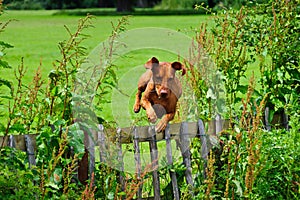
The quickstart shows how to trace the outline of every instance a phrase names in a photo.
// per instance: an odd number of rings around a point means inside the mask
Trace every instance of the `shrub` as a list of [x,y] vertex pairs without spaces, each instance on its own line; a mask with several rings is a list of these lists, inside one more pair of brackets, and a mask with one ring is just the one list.
[[[192,49],[191,58],[195,58],[196,62],[186,62],[188,70],[189,82],[196,98],[198,117],[214,116],[215,113],[220,113],[220,109],[215,107],[217,99],[221,99],[215,85],[206,81],[206,77],[202,70],[208,67],[215,67],[216,74],[221,73],[221,80],[225,87],[226,110],[224,117],[230,119],[229,129],[219,132],[221,148],[214,150],[208,160],[207,179],[196,179],[202,187],[196,195],[200,198],[262,199],[272,198],[281,199],[299,199],[299,168],[296,163],[299,162],[299,100],[299,60],[300,48],[299,33],[300,25],[297,21],[299,17],[299,1],[272,1],[259,4],[242,7],[239,11],[229,9],[214,15],[214,26],[209,29],[205,24],[201,26],[197,33]],[[282,126],[274,125],[271,130],[267,131],[263,123],[266,105],[272,109],[271,120],[275,111],[282,110],[289,116],[288,125]],[[258,66],[255,72],[256,80],[253,75],[248,86],[241,82],[249,68],[250,64]],[[215,65],[206,65],[208,60]],[[255,88],[255,82],[260,83]],[[203,196],[203,190],[207,192]]]
[[42,3],[36,0],[30,1],[32,0],[14,0],[7,4],[7,6],[9,9],[18,10],[39,10],[43,9]]

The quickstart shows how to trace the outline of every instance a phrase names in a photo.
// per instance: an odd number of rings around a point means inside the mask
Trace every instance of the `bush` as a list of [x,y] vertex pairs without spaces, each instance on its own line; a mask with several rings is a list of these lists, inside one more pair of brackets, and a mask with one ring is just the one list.
[[[229,129],[222,131],[219,135],[221,148],[213,151],[208,160],[207,176],[204,180],[200,178],[198,182],[202,187],[197,194],[199,198],[250,199],[299,199],[299,168],[298,164],[300,155],[299,142],[299,91],[300,87],[299,80],[299,61],[300,49],[299,32],[300,28],[299,19],[299,1],[283,1],[277,0],[259,4],[254,4],[243,7],[239,10],[230,9],[214,14],[214,26],[210,29],[204,23],[198,31],[191,49],[191,57],[193,62],[186,62],[188,82],[193,90],[198,113],[197,117],[206,119],[215,118],[215,114],[223,114],[223,118],[230,119]],[[218,84],[208,83],[205,72],[212,68],[216,69],[213,77],[220,73],[222,78],[218,79],[224,84],[226,105],[225,113],[218,106],[217,100],[222,98],[219,92]],[[269,117],[271,121],[275,112],[283,109],[289,119],[288,124],[273,124],[272,129],[267,131],[262,120]],[[253,75],[248,85],[241,82],[249,68],[250,64],[256,64],[255,80]],[[265,116],[265,107],[270,106],[271,116]],[[260,84],[255,88],[256,82]]]
[[[299,84],[299,30],[297,1],[284,2],[280,0],[257,6],[256,10],[251,7],[244,7],[239,10],[227,10],[215,16],[214,27],[209,30],[205,24],[198,30],[190,55],[197,62],[187,63],[188,73],[188,83],[192,88],[196,104],[193,113],[197,111],[197,118],[202,117],[208,120],[213,119],[217,114],[224,113],[230,120],[229,128],[219,134],[220,148],[213,148],[207,159],[202,159],[201,144],[197,137],[192,143],[191,153],[193,158],[192,163],[195,187],[186,184],[183,177],[185,169],[180,160],[175,161],[174,165],[161,170],[160,176],[164,179],[163,190],[166,196],[171,191],[168,176],[169,169],[177,174],[182,199],[223,199],[265,199],[269,198],[286,199],[300,199],[300,176],[300,163]],[[75,78],[78,73],[89,74],[78,69],[85,60],[86,53],[80,42],[88,37],[82,33],[91,25],[91,15],[79,21],[77,29],[74,33],[67,28],[70,37],[59,44],[61,59],[54,63],[54,69],[49,73],[47,86],[43,80],[38,69],[31,84],[25,87],[22,81],[25,70],[22,62],[16,73],[17,86],[14,88],[8,80],[0,79],[0,85],[6,85],[11,91],[8,98],[10,102],[7,124],[1,125],[1,131],[6,136],[11,133],[41,133],[37,138],[38,151],[36,166],[29,169],[26,153],[1,146],[0,153],[0,190],[2,199],[18,199],[22,198],[53,199],[63,198],[68,199],[81,199],[96,198],[119,199],[126,195],[131,198],[142,181],[148,181],[150,176],[146,169],[141,180],[134,176],[125,174],[126,188],[122,192],[118,178],[122,173],[109,167],[96,163],[95,174],[90,177],[94,183],[83,185],[74,177],[78,159],[80,159],[85,151],[82,136],[84,132],[80,129],[90,130],[89,126],[75,117],[72,112],[72,106],[76,101],[81,102],[82,110],[86,111],[79,119],[93,120],[95,116],[89,116],[92,105],[95,101],[100,112],[106,95],[118,82],[111,59],[115,47],[115,40],[126,24],[126,18],[122,18],[115,27],[108,41],[109,45],[102,51],[105,63],[98,64],[103,72],[97,77],[85,77]],[[283,129],[279,126],[268,132],[262,122],[265,106],[271,103],[285,110],[289,117],[288,129]],[[241,82],[250,63],[252,63],[258,58],[261,88],[256,89],[254,75],[249,81],[248,85]],[[201,70],[206,69],[207,64],[214,64],[213,76],[205,77]],[[1,53],[0,67],[10,67],[2,58],[5,53]],[[75,94],[71,93],[81,85],[85,89]],[[12,45],[0,42],[3,51]],[[207,165],[205,176],[200,175],[203,171],[203,163]],[[148,183],[146,190],[150,195],[152,186]],[[206,79],[213,80],[209,88]],[[222,90],[226,90],[226,95],[220,96]],[[5,29],[7,23],[1,25],[1,30]],[[96,89],[89,81],[97,83]],[[77,80],[79,84],[77,88],[73,85]],[[221,82],[226,86],[220,89]],[[93,71],[98,66],[92,66]]]
[[0,166],[0,185],[1,199],[30,199],[35,196],[39,196],[39,187],[35,183],[35,181],[38,176],[37,171],[29,169],[28,164],[27,156],[25,152],[18,151],[18,150],[6,147],[1,149]]
[[16,0],[14,1],[13,1],[7,4],[7,6],[9,9],[18,10],[39,10],[43,9],[43,6],[41,2],[34,0],[35,1],[25,0],[26,1],[20,0]]

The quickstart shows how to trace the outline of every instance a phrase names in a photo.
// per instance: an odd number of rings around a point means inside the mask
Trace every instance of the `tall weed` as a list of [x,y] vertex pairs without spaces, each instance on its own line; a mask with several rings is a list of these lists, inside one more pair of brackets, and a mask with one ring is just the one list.
[[[254,199],[264,199],[268,198],[281,199],[299,199],[299,168],[296,164],[299,159],[299,138],[298,134],[299,108],[299,40],[299,1],[271,1],[260,4],[254,4],[243,7],[239,10],[225,10],[213,16],[215,25],[209,30],[205,24],[201,25],[197,32],[191,52],[191,62],[186,62],[188,70],[189,84],[193,90],[193,97],[197,103],[197,116],[206,119],[210,119],[214,112],[220,113],[221,108],[214,109],[214,97],[221,99],[213,84],[206,80],[205,67],[215,67],[216,74],[221,73],[220,85],[224,84],[226,95],[226,110],[224,117],[230,119],[230,126],[228,130],[224,130],[219,133],[221,149],[215,149],[210,153],[215,155],[215,161],[208,160],[207,167],[209,176],[202,178],[195,178],[200,189],[196,189],[196,198]],[[282,110],[288,115],[288,124],[284,126],[273,126],[277,129],[266,130],[264,122],[266,106],[271,108],[270,122],[275,112]],[[253,75],[248,85],[241,82],[250,65],[257,65],[256,80]],[[198,143],[193,143],[192,150],[194,155],[200,157]],[[202,169],[198,165],[203,164],[194,160],[194,168]],[[212,65],[207,65],[207,57]],[[213,168],[210,162],[214,163]]]

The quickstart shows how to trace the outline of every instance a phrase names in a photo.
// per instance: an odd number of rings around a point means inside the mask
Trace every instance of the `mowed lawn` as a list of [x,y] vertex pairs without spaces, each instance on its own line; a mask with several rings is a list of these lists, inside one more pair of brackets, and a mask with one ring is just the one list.
[[[2,23],[12,19],[5,31],[1,33],[1,40],[9,43],[15,47],[8,50],[7,48],[5,58],[15,70],[20,65],[22,56],[24,59],[24,64],[27,68],[27,72],[24,81],[26,85],[30,83],[36,70],[41,62],[42,75],[46,79],[48,74],[53,68],[53,63],[61,58],[58,46],[58,43],[70,38],[64,26],[67,26],[73,33],[76,29],[78,20],[85,16],[52,15],[57,11],[6,11],[0,18]],[[152,48],[144,47],[130,51],[116,59],[115,63],[118,68],[117,73],[120,80],[120,88],[125,95],[121,94],[116,90],[106,98],[111,98],[112,104],[107,104],[106,109],[98,115],[108,120],[116,121],[121,126],[128,126],[136,120],[134,118],[142,117],[144,113],[133,116],[132,107],[136,90],[136,86],[138,78],[145,70],[143,65],[150,57],[155,56],[161,60],[166,61],[175,61],[178,56],[176,51],[183,43],[180,38],[176,40],[164,42],[164,38],[162,38],[158,35],[154,37],[149,36],[138,35],[138,39],[151,43],[152,39],[156,43],[162,43],[161,47]],[[149,28],[156,29],[164,28],[179,32],[183,35],[194,36],[194,31],[200,24],[209,20],[209,16],[195,15],[190,15],[186,16],[130,16],[128,19],[129,24],[125,27],[128,31],[145,29]],[[112,32],[112,23],[115,24],[122,17],[118,16],[94,16],[92,23],[94,27],[85,30],[84,34],[91,36],[82,43],[88,53],[108,38]],[[14,75],[13,70],[1,70],[1,77],[14,81]],[[171,47],[175,47],[174,51],[170,51]],[[134,36],[131,42],[135,42]]]
[[[78,20],[84,16],[80,16],[52,15],[57,11],[6,11],[0,18],[2,23],[9,20],[13,20],[1,35],[1,40],[9,43],[15,47],[6,51],[7,55],[5,55],[6,60],[15,68],[19,65],[23,56],[25,65],[28,69],[26,80],[30,79],[32,74],[42,61],[42,67],[43,75],[47,75],[52,68],[52,63],[56,60],[60,58],[58,43],[64,40],[68,39],[68,34],[64,27],[65,25],[75,32]],[[192,35],[192,28],[197,28],[200,24],[209,18],[206,16],[133,16],[129,17],[129,25],[125,27],[129,30],[138,28],[151,27],[158,27],[169,28],[175,30],[180,30],[188,34]],[[83,46],[87,48],[87,53],[93,49],[100,43],[108,38],[112,31],[112,27],[111,23],[115,24],[122,17],[118,16],[95,16],[92,21],[94,27],[87,29],[84,33],[91,36],[83,42]],[[12,74],[3,74],[5,77],[12,78]],[[144,54],[147,58],[149,51]],[[177,43],[181,41],[173,41]]]

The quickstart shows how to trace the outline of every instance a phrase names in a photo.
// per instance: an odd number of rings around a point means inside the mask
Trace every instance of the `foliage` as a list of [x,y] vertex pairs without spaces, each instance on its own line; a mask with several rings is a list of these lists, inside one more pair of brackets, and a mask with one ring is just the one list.
[[[189,73],[188,73],[190,84],[194,91],[198,106],[198,110],[206,111],[207,112],[199,115],[199,117],[209,119],[217,114],[225,114],[225,101],[228,112],[227,117],[232,118],[235,103],[241,99],[237,97],[238,91],[245,92],[247,87],[243,86],[241,83],[241,78],[245,77],[245,73],[250,63],[253,62],[253,54],[248,54],[246,45],[242,39],[246,31],[243,27],[247,22],[245,9],[243,8],[238,12],[230,10],[224,14],[216,17],[214,19],[215,26],[209,31],[206,24],[202,24],[196,34],[195,41],[191,49],[190,57],[186,64]],[[224,90],[226,91],[224,98]]]
[[43,8],[42,6],[42,2],[37,0],[30,0],[32,1],[26,0],[18,0],[8,1],[4,0],[4,2],[10,9],[21,10],[38,10]]
[[37,172],[34,170],[30,170],[28,166],[28,162],[27,157],[25,152],[18,151],[18,150],[6,147],[1,149],[0,167],[1,171],[0,172],[0,183],[1,199],[29,199],[34,196],[39,195],[39,190],[38,186],[34,184],[35,179],[37,176]]
[[[203,4],[208,5],[212,8],[219,9],[229,8],[231,7],[237,9],[246,4],[248,2],[245,0],[191,0],[186,0],[182,1],[176,0],[143,0],[139,1],[135,0],[126,1],[106,0],[107,1],[91,0],[76,1],[68,0],[8,0],[4,0],[4,4],[10,8],[8,9],[25,10],[50,9],[65,9],[84,8],[107,7],[120,7],[119,10],[129,11],[131,10],[125,7],[131,6],[142,7],[150,7],[154,6],[155,9],[173,10],[178,9],[193,9],[197,5]],[[255,2],[265,2],[268,0],[257,0]]]
[[[169,175],[169,170],[176,172],[180,193],[182,199],[264,199],[268,198],[283,199],[298,199],[300,186],[299,167],[300,158],[299,113],[299,30],[297,1],[290,1],[288,5],[283,1],[275,1],[269,3],[242,8],[238,11],[227,10],[215,16],[214,27],[210,29],[204,24],[197,31],[191,49],[190,60],[185,61],[188,71],[188,80],[194,95],[190,100],[194,105],[187,113],[196,112],[197,116],[207,120],[213,119],[217,114],[224,113],[230,120],[229,128],[219,133],[220,147],[213,147],[207,156],[202,155],[202,144],[198,137],[191,142],[192,171],[194,179],[194,187],[187,185],[184,178],[185,168],[180,159],[174,161],[173,165],[160,169],[162,193],[166,198],[171,198],[172,192]],[[2,125],[1,131],[6,137],[10,134],[38,133],[37,142],[36,166],[29,167],[26,153],[1,146],[0,153],[0,189],[3,199],[28,199],[34,197],[40,199],[114,199],[133,198],[139,186],[143,184],[147,196],[152,194],[151,176],[149,166],[144,167],[140,176],[124,173],[98,162],[89,182],[82,185],[76,177],[77,163],[82,157],[85,151],[83,138],[84,132],[90,133],[92,126],[100,120],[105,123],[106,119],[94,115],[94,109],[100,113],[103,109],[105,98],[112,88],[117,88],[116,66],[112,62],[112,56],[118,46],[116,42],[119,33],[125,30],[128,18],[121,18],[113,28],[111,36],[103,47],[99,63],[92,65],[85,60],[86,53],[81,41],[89,37],[84,34],[85,29],[92,26],[91,15],[78,22],[77,28],[74,32],[66,27],[69,39],[58,44],[61,57],[53,65],[53,69],[45,81],[42,77],[38,68],[31,83],[27,86],[22,82],[26,69],[23,58],[15,73],[17,84],[13,85],[7,80],[0,82],[10,90],[7,108],[9,113],[7,123]],[[274,105],[275,110],[284,109],[290,118],[287,130],[278,126],[270,131],[266,130],[262,120],[265,106]],[[254,74],[247,85],[242,83],[249,65],[257,62],[260,70],[259,83],[262,87],[256,87]],[[2,51],[12,46],[0,41]],[[93,73],[88,73],[81,68],[85,63]],[[9,66],[7,62],[3,61],[1,56],[1,68]],[[74,111],[75,107],[81,109],[80,115]],[[2,30],[6,29],[6,24],[1,24]],[[107,126],[113,126],[113,122],[108,122]],[[202,136],[210,140],[212,136]],[[110,151],[117,150],[111,147]],[[124,186],[120,184],[123,180]]]
[[[5,49],[10,48],[14,47],[13,46],[9,44],[4,41],[0,40],[0,70],[6,68],[11,68],[11,67],[7,61],[6,62],[4,58],[5,54]],[[12,86],[10,81],[5,79],[1,77],[0,78],[0,89],[2,89],[4,85],[6,87],[9,91]],[[7,21],[9,22],[1,22],[0,25],[0,34],[2,33],[11,21]],[[3,7],[2,0],[0,0],[0,17],[3,13]],[[3,105],[3,103],[2,101],[8,97],[1,95],[0,98],[0,105]],[[0,123],[0,131],[3,126],[2,127]],[[0,113],[0,117],[2,114],[3,113]]]
[[[189,82],[196,98],[197,107],[199,117],[202,117],[204,112],[211,114],[213,106],[211,99],[206,97],[218,96],[214,89],[212,94],[208,89],[212,84],[206,81],[206,71],[203,72],[203,68],[213,66],[207,63],[207,57],[210,57],[209,63],[214,62],[217,73],[221,72],[224,77],[221,79],[225,86],[227,115],[223,115],[230,118],[229,129],[219,133],[221,148],[214,148],[207,162],[206,178],[197,178],[196,182],[199,187],[196,191],[196,198],[207,199],[213,198],[238,199],[263,199],[267,198],[282,199],[299,199],[299,167],[295,163],[299,162],[299,82],[299,30],[299,1],[271,1],[263,4],[254,4],[248,7],[243,7],[239,10],[226,10],[214,16],[214,28],[207,29],[205,24],[201,26],[197,33],[191,52],[191,62],[186,62],[188,69]],[[277,124],[269,131],[265,130],[263,119],[266,105],[271,108],[270,122],[276,110],[284,110],[289,119],[288,125]],[[260,70],[255,72],[257,79],[256,81],[253,75],[248,86],[241,81],[247,72],[249,65],[258,65]],[[193,154],[196,158],[202,156],[194,148],[199,149],[199,145],[193,143]],[[195,161],[194,168],[199,168],[200,162]],[[259,86],[255,88],[255,82],[258,82]]]
[[[291,94],[300,92],[300,73],[299,69],[300,55],[300,35],[299,31],[300,27],[299,22],[299,0],[287,1],[274,1],[268,4],[260,4],[256,6],[256,9],[248,10],[248,22],[244,28],[247,32],[244,34],[243,39],[246,43],[250,51],[254,53],[259,61],[260,73],[261,73],[260,84],[262,87],[260,93],[262,94],[270,93],[268,105],[276,110],[281,109],[287,104]],[[260,15],[259,19],[254,17]]]
[[[248,1],[244,0],[187,0],[183,1],[177,0],[162,0],[160,4],[156,6],[155,7],[155,8],[166,9],[174,10],[175,9],[192,9],[196,7],[198,6],[196,5],[204,5],[209,7],[212,9],[217,10],[221,10],[230,8],[239,9],[248,3]],[[269,1],[267,0],[262,0],[258,1],[254,1],[260,3],[261,3]]]
[[[73,96],[74,87],[76,82],[75,80],[78,69],[84,61],[85,57],[85,48],[79,44],[88,36],[83,34],[84,30],[91,26],[91,16],[87,16],[79,21],[77,29],[74,34],[68,27],[65,27],[71,38],[58,44],[62,57],[53,64],[54,69],[50,73],[48,77],[48,84],[41,78],[40,68],[38,68],[31,84],[27,86],[23,83],[23,78],[26,72],[23,60],[15,73],[15,77],[17,81],[17,86],[12,85],[8,85],[11,91],[7,107],[9,113],[7,123],[2,125],[3,129],[1,131],[4,135],[4,139],[10,134],[14,133],[21,134],[40,133],[36,139],[37,146],[41,151],[37,151],[36,160],[36,166],[31,169],[28,168],[28,164],[17,166],[18,163],[22,163],[27,160],[25,153],[13,154],[7,153],[3,147],[5,139],[1,144],[1,157],[4,160],[1,163],[1,191],[7,190],[3,192],[2,198],[27,198],[23,193],[27,191],[28,197],[36,196],[37,198],[46,199],[69,198],[74,199],[80,197],[83,191],[82,198],[86,198],[94,192],[94,189],[84,188],[74,177],[77,167],[77,163],[85,151],[83,141],[83,132],[79,124],[74,122],[72,110]],[[113,73],[113,67],[110,67],[101,74],[96,91],[103,87],[102,82],[113,87],[114,81],[107,77]],[[6,185],[5,181],[8,174],[11,181],[17,183]],[[99,93],[97,97],[101,100],[104,88]],[[6,47],[8,45],[3,42],[2,45]],[[21,177],[22,181],[15,181]],[[121,25],[116,28],[121,29]],[[15,159],[10,159],[11,155]],[[6,189],[2,187],[8,185]]]
[[185,1],[175,0],[162,0],[162,2],[155,8],[166,9],[171,9],[169,10],[176,9],[193,9],[196,4],[199,4],[205,1],[189,0]]
[[48,0],[44,1],[38,0],[4,0],[4,4],[8,6],[8,8],[18,10],[30,10],[49,9],[63,9],[82,8],[93,7],[97,7],[97,0],[93,0],[75,1],[65,0],[61,1],[55,0]]

